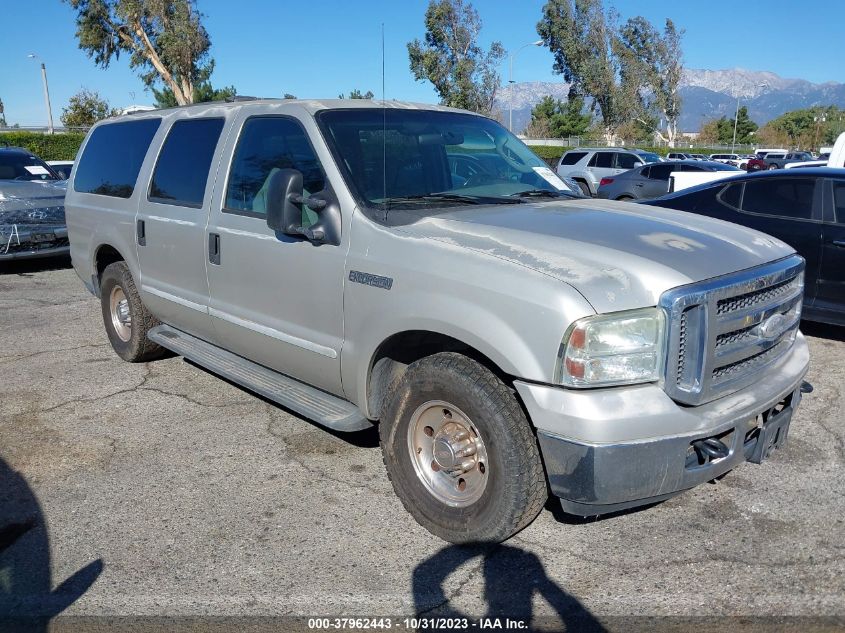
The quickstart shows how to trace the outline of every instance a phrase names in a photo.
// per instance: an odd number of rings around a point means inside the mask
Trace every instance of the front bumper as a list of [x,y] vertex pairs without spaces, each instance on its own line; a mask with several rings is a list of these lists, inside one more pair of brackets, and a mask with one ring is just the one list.
[[[582,516],[600,515],[661,500],[722,475],[748,458],[759,416],[766,415],[779,405],[796,409],[801,399],[800,387],[809,365],[809,352],[803,336],[799,333],[791,351],[770,368],[765,380],[738,392],[696,407],[686,407],[676,404],[656,385],[587,390],[572,390],[517,381],[515,385],[538,432],[538,438],[552,492],[559,497],[565,511]],[[730,449],[726,457],[699,464],[691,447],[696,440],[717,437]]]
[[69,255],[70,251],[67,228],[63,226],[35,226],[0,227],[0,261],[4,261]]

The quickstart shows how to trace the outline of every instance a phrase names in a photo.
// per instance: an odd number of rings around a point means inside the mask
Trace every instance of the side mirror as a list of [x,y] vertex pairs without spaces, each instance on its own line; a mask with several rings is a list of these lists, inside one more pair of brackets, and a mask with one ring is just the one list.
[[271,176],[267,186],[266,205],[266,220],[268,227],[275,231],[291,234],[293,230],[301,225],[301,207],[293,200],[297,199],[301,200],[303,192],[303,177],[301,172],[291,169],[280,169]]

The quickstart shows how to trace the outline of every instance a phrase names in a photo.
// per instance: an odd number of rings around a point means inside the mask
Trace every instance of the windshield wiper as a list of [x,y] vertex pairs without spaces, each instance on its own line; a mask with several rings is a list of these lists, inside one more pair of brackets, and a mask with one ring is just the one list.
[[459,194],[445,193],[432,193],[430,194],[423,194],[393,197],[387,199],[386,202],[390,205],[397,203],[420,201],[441,201],[456,202],[475,205],[482,204],[518,204],[520,201],[507,197],[483,196],[472,196]]
[[511,194],[512,197],[536,198],[547,198],[570,197],[578,197],[576,194],[565,191],[556,191],[541,189],[532,189]]

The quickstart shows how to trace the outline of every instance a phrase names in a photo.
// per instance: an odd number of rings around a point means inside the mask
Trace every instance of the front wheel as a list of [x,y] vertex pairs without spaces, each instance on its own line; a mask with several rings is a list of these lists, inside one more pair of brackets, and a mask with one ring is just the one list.
[[120,261],[107,266],[102,275],[100,282],[101,307],[104,324],[109,340],[115,352],[124,360],[131,362],[143,362],[161,357],[166,351],[146,337],[149,330],[159,324],[158,320],[148,311],[142,302],[129,269],[125,262]]
[[770,165],[769,165],[767,169],[770,170],[777,170],[778,168],[778,166],[774,164]]
[[421,525],[440,538],[455,543],[501,542],[528,525],[538,514],[546,499],[546,481],[535,436],[518,402],[507,386],[485,367],[460,354],[450,352],[433,355],[411,364],[393,392],[387,411],[379,426],[384,461],[395,491],[405,507]]

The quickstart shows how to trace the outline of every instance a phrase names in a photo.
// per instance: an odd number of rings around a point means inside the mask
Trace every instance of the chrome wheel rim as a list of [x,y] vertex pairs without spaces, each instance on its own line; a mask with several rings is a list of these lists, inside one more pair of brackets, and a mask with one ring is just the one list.
[[489,474],[488,458],[485,444],[477,428],[463,412],[452,404],[440,400],[423,403],[413,413],[408,427],[407,444],[416,475],[426,488],[438,501],[453,507],[465,507],[479,500],[486,488]]
[[128,299],[120,286],[116,286],[111,290],[109,302],[110,314],[113,328],[118,337],[124,342],[128,342],[131,337],[131,327],[132,325]]

